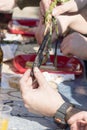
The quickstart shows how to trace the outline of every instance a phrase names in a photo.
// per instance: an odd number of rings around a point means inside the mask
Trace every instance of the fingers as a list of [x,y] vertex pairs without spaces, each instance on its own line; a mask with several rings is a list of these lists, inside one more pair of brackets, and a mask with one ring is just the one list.
[[45,87],[46,80],[44,76],[41,72],[36,66],[34,69],[34,74],[37,81],[39,85],[40,86],[44,85]]
[[69,6],[67,6],[67,3],[65,3],[61,5],[54,8],[52,14],[53,16],[57,16],[66,12],[69,10]]
[[71,123],[70,130],[86,130],[87,126],[87,122],[81,120],[77,120],[79,121],[75,121],[72,125]]
[[46,11],[48,10],[51,3],[51,0],[41,0],[40,5],[41,14],[44,16]]
[[70,127],[70,130],[81,130],[79,129],[78,128],[77,123],[73,123]]
[[78,11],[77,10],[77,7],[76,2],[75,2],[72,0],[69,1],[64,3],[63,3],[60,5],[54,8],[52,14],[53,16],[57,16],[61,14],[63,14],[67,12],[69,13],[74,12]]
[[60,46],[61,46],[61,50],[63,51],[65,49],[66,45],[69,41],[69,36],[68,36],[64,38]]
[[20,81],[19,80],[20,89],[23,90],[27,88],[31,88],[30,87],[32,84],[32,78],[30,76],[30,72],[32,71],[28,70],[24,73],[24,74]]
[[30,69],[28,69],[24,74],[20,81],[22,83],[23,82],[27,82],[27,81],[30,76]]
[[41,45],[44,35],[45,25],[41,25],[43,24],[40,22],[35,33],[35,37],[39,45],[40,43]]
[[80,120],[86,121],[87,124],[87,112],[83,111],[81,112],[80,112],[74,115],[68,120],[68,124],[72,124],[77,121]]
[[68,36],[65,38],[64,38],[60,46],[60,48],[63,54],[66,55],[67,55],[67,54],[69,50],[69,45],[67,48],[67,45],[69,41]]
[[44,7],[42,1],[40,3],[40,11],[42,16],[44,16],[45,12]]

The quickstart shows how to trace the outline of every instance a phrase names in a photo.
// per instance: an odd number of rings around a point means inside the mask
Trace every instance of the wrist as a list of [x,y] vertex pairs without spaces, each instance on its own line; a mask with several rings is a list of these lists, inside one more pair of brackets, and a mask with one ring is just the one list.
[[74,107],[76,106],[70,103],[65,102],[56,112],[56,115],[55,113],[54,118],[55,122],[59,124],[61,128],[66,128],[68,124],[68,121],[70,118],[71,117],[75,114],[81,111],[80,109]]
[[75,107],[75,106],[72,107],[68,108],[66,112],[66,121],[69,125],[69,123],[68,123],[71,117],[76,114],[82,111],[80,109]]
[[52,103],[50,107],[52,109],[49,109],[49,111],[47,115],[47,116],[51,117],[55,117],[53,116],[55,115],[57,110],[64,104],[64,100],[60,100],[60,102],[58,102],[59,100],[59,99],[55,102],[53,103],[55,104],[54,107]]
[[57,98],[56,96],[56,100],[54,104],[56,105],[53,107],[52,108],[52,113],[51,111],[52,115],[51,115],[53,118],[59,108],[66,102],[61,98],[60,99],[59,94]]

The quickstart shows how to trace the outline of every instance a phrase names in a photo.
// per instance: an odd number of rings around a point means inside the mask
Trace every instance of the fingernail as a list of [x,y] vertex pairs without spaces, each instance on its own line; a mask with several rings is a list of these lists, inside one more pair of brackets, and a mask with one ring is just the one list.
[[34,70],[35,73],[39,72],[39,71],[38,67],[35,67]]

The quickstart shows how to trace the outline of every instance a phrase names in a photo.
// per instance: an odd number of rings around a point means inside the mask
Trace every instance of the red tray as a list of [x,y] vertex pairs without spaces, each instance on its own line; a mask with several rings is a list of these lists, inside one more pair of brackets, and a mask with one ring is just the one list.
[[[8,25],[8,29],[10,33],[16,34],[20,34],[28,36],[33,36],[34,38],[34,32],[32,31],[28,31],[21,29],[17,28],[18,26],[25,27],[23,26],[28,27],[30,27],[30,30],[33,30],[33,28],[37,27],[37,26],[39,22],[39,20],[37,19],[17,19],[10,21]],[[16,24],[17,25],[14,24],[15,22]],[[13,27],[16,26],[16,28]]]
[[[65,73],[69,74],[82,75],[83,73],[83,66],[80,60],[74,57],[70,58],[65,56],[62,56],[58,55],[57,59],[58,57],[58,67],[57,65],[58,70],[56,71],[51,70],[47,70],[48,72],[53,73],[60,73],[67,74]],[[13,64],[16,69],[18,72],[23,74],[27,69],[25,66],[27,61],[29,61],[33,62],[36,56],[36,54],[30,54],[28,55],[20,55],[16,56],[13,60]],[[52,63],[54,59],[54,55],[50,55],[50,60]],[[45,71],[43,70],[41,69],[41,71]]]

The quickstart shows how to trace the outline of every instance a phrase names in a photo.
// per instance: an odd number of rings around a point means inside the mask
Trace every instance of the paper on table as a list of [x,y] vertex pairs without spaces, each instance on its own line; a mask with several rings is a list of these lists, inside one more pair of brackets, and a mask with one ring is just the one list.
[[11,60],[13,57],[14,59],[14,55],[16,51],[18,45],[14,44],[2,44],[1,47],[2,48],[4,57],[3,56],[3,61]]
[[65,81],[75,80],[75,75],[73,74],[59,74],[53,73],[43,72],[44,75],[47,81],[51,81],[56,83],[57,84],[58,84]]

